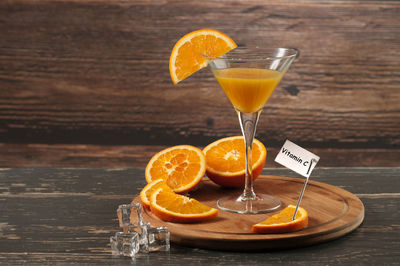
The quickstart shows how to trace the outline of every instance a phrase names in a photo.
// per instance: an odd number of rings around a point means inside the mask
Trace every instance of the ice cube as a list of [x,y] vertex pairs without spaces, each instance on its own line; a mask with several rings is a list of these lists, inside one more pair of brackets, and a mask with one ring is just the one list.
[[110,239],[111,251],[113,256],[117,256],[121,255],[121,253],[117,246],[117,241],[115,236],[111,236]]
[[133,258],[139,251],[139,236],[137,232],[117,232],[114,237],[110,237],[110,240],[112,255],[118,256],[119,255],[128,256]]
[[149,238],[148,232],[151,227],[149,222],[143,222],[142,224],[136,225],[129,225],[128,227],[128,231],[131,232],[137,232],[139,235],[140,252],[143,253],[147,253],[149,252],[148,248],[149,242]]
[[[141,212],[141,206],[140,202],[135,204],[125,204],[119,205],[118,209],[117,210],[117,214],[119,221],[119,226],[122,228],[129,226],[131,224],[138,225],[143,224],[143,222]],[[135,215],[136,213],[137,218],[136,220]]]
[[148,238],[149,242],[148,246],[149,252],[158,251],[169,251],[170,249],[170,234],[166,227],[159,227],[155,228],[152,228],[148,229]]

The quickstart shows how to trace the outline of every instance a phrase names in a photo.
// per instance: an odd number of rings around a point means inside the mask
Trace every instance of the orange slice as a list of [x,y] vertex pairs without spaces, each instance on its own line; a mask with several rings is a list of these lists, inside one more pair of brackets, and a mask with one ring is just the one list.
[[158,188],[152,195],[150,201],[150,206],[152,213],[164,221],[182,223],[189,223],[206,221],[215,217],[218,215],[218,210],[210,207],[192,198],[182,195],[176,194],[170,191],[164,190],[162,188]]
[[308,225],[308,214],[306,210],[300,207],[298,209],[295,220],[292,219],[296,206],[290,205],[277,214],[272,216],[265,220],[252,226],[252,232],[257,233],[281,233],[292,232],[297,231],[302,229]]
[[205,173],[205,157],[201,150],[195,147],[188,145],[179,145],[162,150],[153,156],[147,165],[145,172],[145,176],[148,183],[158,179],[163,179],[169,187],[178,193],[185,193],[193,189],[201,180]]
[[[244,186],[245,180],[245,150],[244,141],[242,136],[236,136],[234,137],[229,137],[218,140],[210,144],[203,149],[206,159],[206,175],[215,183],[225,187],[240,187]],[[260,174],[265,164],[267,151],[264,145],[256,139],[254,139],[253,144],[252,160],[253,164],[253,180],[255,180]]]
[[171,53],[169,65],[170,74],[174,85],[191,75],[198,70],[207,66],[207,63],[203,55],[218,57],[237,47],[234,41],[230,37],[223,33],[212,29],[201,29],[187,34],[177,41]]
[[140,193],[140,198],[144,207],[148,209],[150,209],[150,198],[152,193],[159,188],[163,188],[161,189],[166,190],[172,191],[172,189],[167,185],[163,179],[158,179],[148,184],[144,187]]

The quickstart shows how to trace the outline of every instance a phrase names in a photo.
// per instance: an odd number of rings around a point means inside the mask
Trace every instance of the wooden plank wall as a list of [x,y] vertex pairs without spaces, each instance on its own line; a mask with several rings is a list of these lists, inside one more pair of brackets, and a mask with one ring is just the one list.
[[241,45],[296,47],[301,53],[267,104],[259,123],[257,137],[274,152],[288,139],[324,155],[321,166],[400,166],[400,1],[228,1],[133,1],[94,1],[90,0],[72,1],[17,0],[0,1],[0,167],[19,166],[104,166],[107,161],[111,166],[144,165],[152,153],[165,146],[181,144],[190,144],[201,147],[221,137],[240,134],[238,122],[232,107],[208,71],[200,71],[175,87],[170,80],[168,66],[170,52],[176,40],[186,33],[199,28],[213,28],[223,31]]

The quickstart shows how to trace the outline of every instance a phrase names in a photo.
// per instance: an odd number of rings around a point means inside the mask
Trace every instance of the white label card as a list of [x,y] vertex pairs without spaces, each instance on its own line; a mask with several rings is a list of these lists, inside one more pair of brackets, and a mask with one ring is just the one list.
[[290,169],[303,176],[308,178],[316,165],[320,158],[320,157],[310,152],[290,141],[286,140],[283,146],[279,152],[275,159],[276,162]]

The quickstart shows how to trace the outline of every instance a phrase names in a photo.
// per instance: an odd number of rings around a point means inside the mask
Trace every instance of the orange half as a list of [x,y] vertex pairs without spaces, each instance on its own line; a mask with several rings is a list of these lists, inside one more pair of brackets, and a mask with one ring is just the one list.
[[293,216],[296,206],[290,205],[279,213],[274,215],[263,221],[252,226],[252,232],[257,233],[284,233],[298,231],[302,229],[308,225],[308,214],[306,210],[300,207],[299,206],[298,210],[296,214],[295,220],[292,220]]
[[202,56],[205,55],[215,57],[219,57],[237,47],[236,43],[227,35],[219,31],[212,29],[201,29],[189,33],[182,37],[175,45],[170,56],[169,67],[171,78],[174,84],[176,84],[191,75],[198,70],[207,66],[206,59]]
[[[235,136],[220,139],[210,144],[203,149],[206,159],[206,175],[215,183],[225,187],[240,187],[244,186],[245,180],[245,150],[244,141],[242,136]],[[265,164],[267,152],[265,147],[261,142],[254,138],[253,145],[252,159],[253,165],[253,180],[255,180],[260,174]]]
[[194,146],[186,145],[178,145],[163,150],[154,155],[146,166],[145,176],[148,183],[158,179],[163,179],[167,185],[177,193],[185,193],[195,188],[205,174],[205,157],[202,151]]

